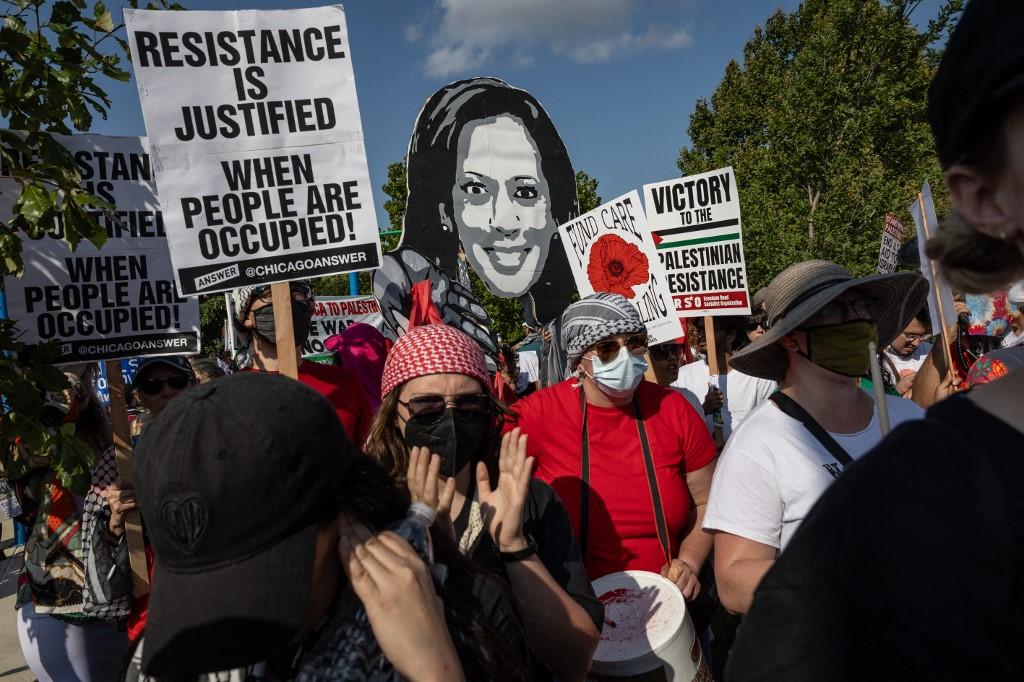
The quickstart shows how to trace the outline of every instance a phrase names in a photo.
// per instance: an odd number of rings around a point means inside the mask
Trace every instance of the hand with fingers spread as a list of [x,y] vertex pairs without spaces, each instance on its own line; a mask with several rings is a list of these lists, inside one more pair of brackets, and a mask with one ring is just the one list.
[[106,488],[106,499],[111,511],[109,522],[109,530],[114,536],[119,537],[125,532],[125,520],[128,513],[138,509],[138,503],[135,498],[133,484],[119,479]]
[[441,459],[439,455],[430,453],[427,448],[418,446],[411,449],[407,471],[407,485],[413,502],[421,502],[435,509],[439,518],[447,517],[450,511],[455,489],[455,477],[450,477],[443,483],[440,476]]
[[690,562],[675,557],[670,564],[663,566],[661,571],[661,575],[676,584],[682,593],[684,598],[688,600],[695,598],[699,595],[701,587],[698,578],[698,571]]
[[340,557],[345,571],[356,594],[362,602],[375,637],[384,655],[405,680],[463,680],[462,670],[446,625],[442,602],[436,593],[428,567],[407,542],[393,532],[387,531],[374,536],[362,525],[341,516],[338,523]]
[[528,436],[516,428],[503,435],[499,458],[499,474],[497,486],[492,490],[488,471],[483,461],[477,464],[477,486],[483,519],[490,535],[501,552],[515,552],[526,548],[529,544],[523,533],[523,514],[535,458],[526,456]]

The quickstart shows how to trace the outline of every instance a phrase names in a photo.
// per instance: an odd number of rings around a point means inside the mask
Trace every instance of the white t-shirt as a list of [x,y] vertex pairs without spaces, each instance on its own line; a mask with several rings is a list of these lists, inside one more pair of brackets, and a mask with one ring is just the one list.
[[[706,530],[723,531],[780,549],[784,548],[816,501],[842,471],[842,466],[801,423],[785,414],[770,400],[755,410],[729,440],[717,464],[703,525]],[[860,457],[882,440],[876,409],[868,426],[860,432],[849,434],[830,434],[854,460]],[[924,411],[913,401],[886,395],[891,427],[906,421],[923,418]]]
[[932,349],[933,345],[922,341],[911,356],[907,357],[903,357],[895,353],[888,350],[885,351],[886,356],[892,361],[901,377],[909,373],[914,373],[918,371]]
[[[707,393],[709,383],[718,387],[724,394],[724,403],[721,413],[724,438],[728,439],[753,409],[766,400],[777,388],[776,382],[751,376],[735,370],[722,375],[712,377],[708,366],[705,361],[695,361],[680,368],[678,379],[672,384],[673,388],[680,389],[689,402],[697,408],[699,414],[703,414],[702,404]],[[706,420],[709,430],[714,430],[714,415],[707,415]]]
[[519,372],[516,383],[516,389],[517,393],[523,393],[531,383],[538,381],[540,376],[539,367],[539,360],[537,351],[520,351],[517,355],[517,361]]

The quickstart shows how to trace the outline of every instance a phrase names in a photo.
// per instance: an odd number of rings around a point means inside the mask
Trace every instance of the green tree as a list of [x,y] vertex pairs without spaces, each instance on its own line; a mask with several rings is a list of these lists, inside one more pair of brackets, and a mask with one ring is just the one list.
[[598,187],[599,181],[595,178],[593,178],[583,171],[576,171],[576,179],[577,195],[580,214],[586,213],[597,207],[602,203],[602,199],[598,192]]
[[[85,0],[3,0],[0,6],[0,113],[13,131],[0,130],[0,164],[16,183],[16,190],[8,182],[0,191],[0,201],[14,213],[0,223],[0,276],[18,276],[23,273],[22,236],[38,237],[60,220],[66,241],[73,247],[85,239],[101,247],[107,236],[90,212],[113,208],[80,188],[82,179],[70,154],[50,134],[89,130],[96,115],[105,118],[111,103],[102,85],[104,79],[127,81],[130,75],[121,66],[121,53],[126,47],[110,12],[100,0],[89,5]],[[56,452],[55,468],[64,484],[80,493],[88,483],[89,450],[73,437],[71,424],[55,430],[39,421],[45,391],[60,391],[68,385],[62,373],[50,366],[58,356],[52,343],[30,347],[18,340],[17,321],[0,320],[0,390],[7,410],[0,419],[0,440],[5,444],[19,439],[33,452]]]
[[841,263],[859,276],[875,270],[885,212],[895,212],[912,229],[907,207],[926,178],[932,182],[940,212],[947,199],[925,112],[927,88],[941,53],[936,46],[951,28],[963,1],[948,0],[923,31],[916,29],[909,16],[919,3],[915,0],[807,0],[794,13],[775,12],[745,45],[742,63],[730,62],[711,100],[699,99],[689,124],[690,146],[682,149],[677,163],[684,176],[730,165],[735,169],[740,196],[746,254],[752,290],[762,286],[787,265],[808,258],[824,258]]

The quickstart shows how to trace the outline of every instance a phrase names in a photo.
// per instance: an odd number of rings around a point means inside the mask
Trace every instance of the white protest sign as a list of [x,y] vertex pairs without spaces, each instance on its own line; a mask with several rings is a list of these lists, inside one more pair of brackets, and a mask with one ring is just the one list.
[[[933,330],[938,331],[947,329],[956,323],[956,312],[951,287],[938,274],[937,269],[925,252],[925,246],[928,239],[938,231],[938,221],[929,182],[925,181],[920,194],[920,199],[915,199],[908,207],[917,227],[917,240],[921,266],[921,272],[929,282],[928,306]],[[922,217],[922,203],[924,213]]]
[[132,58],[154,162],[177,281],[185,295],[223,291],[249,284],[279,282],[375,268],[380,264],[380,246],[343,7],[273,11],[124,11]]
[[309,356],[327,352],[324,343],[331,336],[339,334],[353,324],[360,323],[369,325],[384,333],[385,327],[383,317],[377,299],[373,296],[359,296],[355,297],[317,297],[309,337],[303,347],[303,356]]
[[884,274],[895,273],[898,261],[898,252],[904,236],[904,227],[895,214],[887,213],[885,217],[885,226],[883,230],[877,269],[879,273]]
[[738,315],[750,315],[749,295],[743,248],[739,198],[733,168],[727,167],[706,173],[645,185],[644,198],[648,221],[658,253],[667,275],[668,287],[678,314],[684,317]]
[[586,296],[596,292],[618,293],[630,300],[637,308],[646,327],[651,344],[669,341],[683,335],[682,327],[668,297],[664,272],[658,260],[638,193],[634,190],[560,226],[559,231],[580,295]]
[[[62,238],[64,229],[59,219],[50,232],[35,240],[21,233],[25,266],[24,277],[5,277],[9,318],[17,320],[22,342],[32,343],[57,341],[62,363],[108,360],[132,357],[195,354],[200,351],[198,300],[181,298],[177,293],[145,138],[81,135],[54,137],[72,153],[87,191],[115,205],[120,223],[94,212],[109,238],[100,250],[84,240],[73,252]],[[0,179],[0,211],[9,215],[20,189],[18,182]]]

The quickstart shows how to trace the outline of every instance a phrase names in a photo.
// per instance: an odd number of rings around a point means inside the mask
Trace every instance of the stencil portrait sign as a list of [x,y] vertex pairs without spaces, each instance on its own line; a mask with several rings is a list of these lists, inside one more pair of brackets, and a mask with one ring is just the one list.
[[125,10],[125,18],[142,107],[153,155],[171,253],[181,291],[190,294],[224,291],[247,284],[277,282],[376,268],[380,262],[380,246],[343,7],[333,6],[299,10],[222,12]]
[[669,290],[677,312],[684,317],[700,316],[750,315],[749,295],[743,246],[739,199],[733,168],[726,168],[644,186],[644,200],[652,236],[667,275]]
[[[117,221],[96,211],[95,216],[108,235],[101,249],[84,241],[72,252],[63,238],[63,225],[58,219],[51,230],[34,240],[21,233],[25,271],[23,278],[5,277],[4,284],[8,298],[9,318],[17,320],[22,342],[58,342],[61,362],[97,361],[130,357],[193,354],[200,351],[198,300],[182,298],[176,291],[161,212],[153,183],[151,162],[144,138],[83,136],[54,136],[72,154],[86,190],[115,206]],[[21,187],[14,180],[0,180],[1,211],[9,215]]]
[[634,190],[558,227],[581,297],[597,292],[617,293],[629,299],[636,307],[646,327],[651,344],[663,343],[683,335],[681,323],[668,294],[666,276],[650,235],[639,194]]
[[412,285],[430,280],[434,305],[445,322],[471,334],[486,348],[494,350],[486,314],[470,293],[469,271],[475,272],[493,295],[523,302],[525,322],[534,327],[558,317],[571,300],[574,280],[556,228],[578,215],[575,176],[566,148],[546,111],[531,94],[495,78],[472,78],[447,85],[428,98],[415,123],[407,155],[408,192],[401,246],[389,254],[373,282],[387,323],[402,333],[412,307]]

